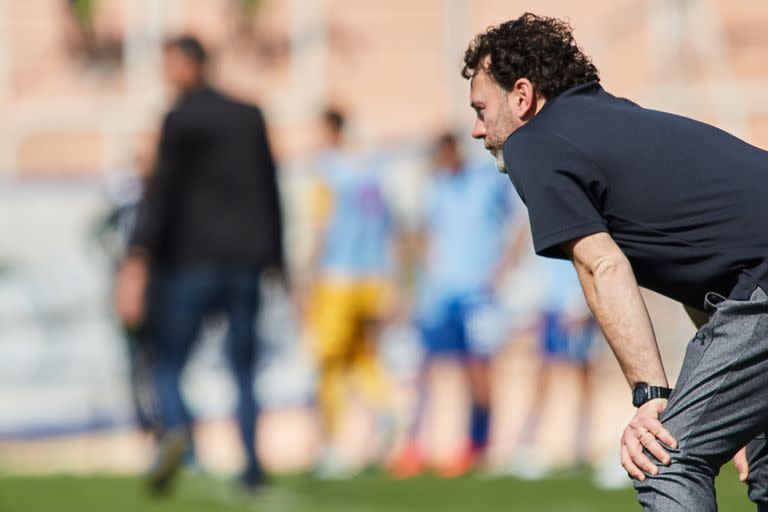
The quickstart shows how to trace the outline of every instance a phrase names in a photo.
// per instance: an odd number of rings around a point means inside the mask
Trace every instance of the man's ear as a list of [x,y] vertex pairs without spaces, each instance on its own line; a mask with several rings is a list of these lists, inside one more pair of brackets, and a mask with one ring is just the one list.
[[507,96],[508,106],[517,118],[523,121],[528,121],[535,115],[537,103],[537,93],[535,87],[529,79],[525,78],[520,78],[514,84],[511,91],[507,91]]

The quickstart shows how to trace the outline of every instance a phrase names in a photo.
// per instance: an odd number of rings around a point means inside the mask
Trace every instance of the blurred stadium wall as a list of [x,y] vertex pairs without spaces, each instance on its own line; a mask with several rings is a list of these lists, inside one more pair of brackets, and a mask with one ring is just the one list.
[[[758,145],[768,146],[768,100],[765,95],[768,70],[763,61],[768,43],[768,4],[751,0],[619,0],[614,2],[553,0],[509,2],[505,0],[393,0],[386,2],[343,0],[0,0],[0,172],[10,175],[100,173],[126,165],[131,157],[131,136],[154,130],[163,106],[164,93],[159,72],[161,43],[164,35],[188,32],[199,34],[217,56],[216,81],[233,94],[263,103],[268,111],[278,152],[284,159],[306,151],[313,135],[311,121],[327,100],[343,104],[360,119],[360,130],[373,140],[422,138],[437,128],[452,124],[468,129],[467,87],[458,74],[459,60],[469,38],[483,27],[517,16],[524,10],[570,18],[580,42],[598,65],[608,89],[646,105],[666,109],[714,123]],[[86,3],[93,12],[78,16],[70,4]],[[734,94],[721,95],[723,84],[733,88]]]

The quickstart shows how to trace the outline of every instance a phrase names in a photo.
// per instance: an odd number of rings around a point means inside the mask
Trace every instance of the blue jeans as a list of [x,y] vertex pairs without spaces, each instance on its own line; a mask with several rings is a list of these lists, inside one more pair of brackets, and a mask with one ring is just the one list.
[[180,386],[181,375],[190,352],[200,333],[204,319],[211,313],[222,313],[227,317],[229,327],[226,342],[227,357],[233,372],[238,394],[237,419],[246,457],[247,471],[259,469],[255,446],[255,434],[258,410],[253,388],[257,346],[255,323],[260,303],[259,267],[244,265],[198,265],[156,271],[152,278],[148,300],[148,324],[154,359],[154,377],[158,400],[159,417],[163,430],[191,426],[192,419],[183,401]]

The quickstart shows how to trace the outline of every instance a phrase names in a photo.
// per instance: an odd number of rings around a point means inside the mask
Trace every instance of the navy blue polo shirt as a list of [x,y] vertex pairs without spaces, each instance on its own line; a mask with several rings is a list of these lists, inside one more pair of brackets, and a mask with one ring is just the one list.
[[565,259],[561,244],[597,232],[608,232],[629,259],[640,285],[701,310],[705,294],[711,290],[730,298],[744,299],[759,285],[768,292],[768,153],[708,124],[671,114],[643,108],[632,102],[607,93],[596,81],[572,88],[547,101],[538,115],[507,138],[502,151],[510,178],[528,209],[535,250],[540,255]]

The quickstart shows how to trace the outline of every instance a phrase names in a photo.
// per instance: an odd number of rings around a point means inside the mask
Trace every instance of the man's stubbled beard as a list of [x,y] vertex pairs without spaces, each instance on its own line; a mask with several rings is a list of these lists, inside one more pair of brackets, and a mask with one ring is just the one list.
[[502,88],[502,96],[499,111],[497,129],[492,131],[499,133],[499,137],[490,140],[487,136],[485,140],[485,146],[495,159],[497,169],[500,173],[507,174],[507,169],[504,161],[503,150],[503,145],[507,138],[514,130],[511,121],[511,113],[508,108],[503,90]]

